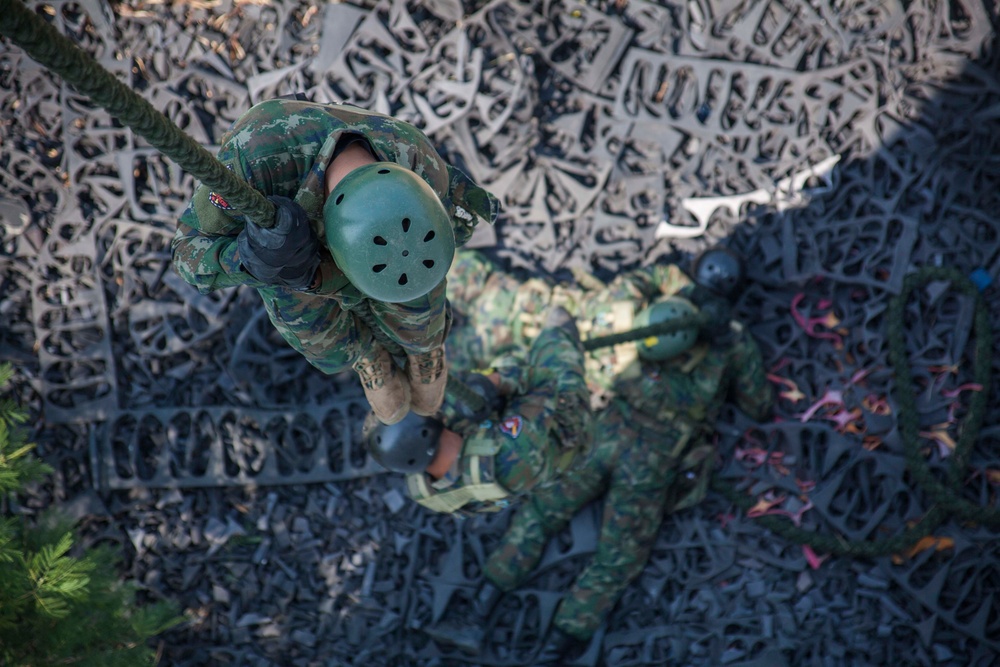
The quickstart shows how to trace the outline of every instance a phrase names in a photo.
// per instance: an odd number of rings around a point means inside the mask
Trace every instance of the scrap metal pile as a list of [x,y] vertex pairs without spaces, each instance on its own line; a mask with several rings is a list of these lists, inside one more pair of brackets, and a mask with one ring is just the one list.
[[[907,469],[886,332],[886,309],[916,266],[948,266],[979,279],[994,328],[1000,327],[1000,187],[1000,84],[995,46],[996,6],[980,2],[837,0],[546,1],[371,0],[326,4],[285,0],[31,1],[33,7],[200,143],[213,150],[228,125],[258,100],[299,92],[318,102],[344,101],[394,115],[422,127],[446,156],[503,200],[501,220],[474,241],[516,271],[561,277],[580,267],[603,277],[656,261],[680,260],[723,239],[751,259],[749,281],[736,312],[760,340],[779,398],[777,421],[753,425],[731,410],[719,426],[723,478],[756,503],[744,513],[719,494],[665,521],[649,565],[577,664],[642,665],[989,665],[1000,657],[1000,539],[985,522],[947,521],[908,551],[869,560],[818,553],[765,530],[756,517],[774,514],[819,534],[857,541],[895,536],[934,504]],[[0,357],[18,366],[20,395],[39,416],[38,451],[58,469],[52,481],[20,500],[24,512],[67,501],[91,540],[121,543],[129,571],[152,597],[177,599],[195,620],[164,637],[164,665],[524,665],[537,645],[562,591],[596,543],[597,509],[586,511],[548,552],[538,578],[501,603],[478,659],[437,646],[420,631],[452,606],[465,604],[508,513],[463,520],[429,514],[404,498],[400,479],[379,472],[357,437],[366,405],[354,375],[327,377],[314,370],[273,332],[255,291],[243,287],[201,296],[172,271],[169,250],[176,220],[197,185],[192,178],[6,41],[0,43]],[[917,386],[922,455],[943,480],[973,393],[973,302],[938,281],[918,290],[906,308],[907,344]],[[997,511],[1000,474],[1000,389],[993,382],[982,432],[961,470],[960,499]]]

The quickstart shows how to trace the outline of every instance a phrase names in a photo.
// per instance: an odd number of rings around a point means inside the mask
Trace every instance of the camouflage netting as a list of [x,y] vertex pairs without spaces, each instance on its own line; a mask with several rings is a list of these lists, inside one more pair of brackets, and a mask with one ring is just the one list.
[[[559,275],[584,267],[605,278],[627,268],[690,255],[721,240],[752,257],[748,286],[736,310],[761,341],[779,397],[779,420],[756,425],[730,410],[720,424],[721,478],[756,503],[744,513],[719,494],[665,522],[649,565],[576,665],[646,665],[993,665],[1000,656],[1000,539],[982,522],[948,520],[908,551],[871,560],[827,555],[773,535],[756,518],[772,514],[818,534],[858,541],[895,536],[934,505],[906,467],[885,316],[907,273],[920,266],[947,266],[981,279],[994,330],[1000,327],[1000,161],[1000,84],[995,46],[996,4],[974,0],[755,2],[361,0],[343,4],[249,0],[31,2],[32,7],[211,151],[230,122],[258,100],[301,91],[314,101],[346,101],[401,117],[425,129],[443,153],[504,200],[502,220],[474,241],[516,271]],[[502,603],[491,620],[485,653],[478,660],[437,646],[420,629],[450,609],[462,610],[508,514],[464,520],[432,515],[405,499],[400,479],[380,474],[357,441],[365,400],[352,374],[329,378],[315,371],[274,333],[254,291],[242,288],[201,296],[172,272],[168,248],[176,217],[194,190],[194,179],[4,40],[0,44],[0,358],[19,368],[18,394],[39,418],[34,436],[57,475],[12,505],[29,514],[57,500],[81,517],[88,539],[122,544],[130,571],[150,597],[178,599],[194,620],[163,637],[163,665],[524,665],[536,648],[560,595],[596,543],[597,507],[586,510],[550,549],[536,579]],[[973,393],[973,302],[938,282],[918,290],[905,310],[924,457],[942,480]],[[1000,477],[1000,387],[992,383],[984,426],[955,494],[997,512]]]

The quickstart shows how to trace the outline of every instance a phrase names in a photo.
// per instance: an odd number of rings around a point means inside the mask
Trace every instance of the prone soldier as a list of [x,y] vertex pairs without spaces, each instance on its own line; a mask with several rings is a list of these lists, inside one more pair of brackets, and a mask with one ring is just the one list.
[[565,528],[575,513],[593,500],[605,497],[597,551],[556,609],[547,639],[536,658],[536,664],[558,664],[572,648],[589,641],[616,603],[622,592],[643,570],[665,514],[693,506],[704,497],[716,454],[710,436],[722,406],[730,399],[752,419],[761,420],[768,417],[774,400],[758,346],[744,326],[730,318],[728,304],[742,285],[743,267],[739,257],[720,248],[705,252],[695,266],[694,281],[642,311],[640,321],[669,321],[700,310],[713,312],[715,325],[696,330],[684,330],[638,342],[636,359],[613,378],[613,397],[608,407],[595,415],[592,424],[592,446],[561,475],[538,487],[521,502],[497,548],[490,554],[483,570],[484,580],[475,596],[472,614],[460,620],[446,617],[434,632],[435,639],[476,651],[482,635],[467,628],[483,627],[503,594],[518,587],[531,576],[549,539]]

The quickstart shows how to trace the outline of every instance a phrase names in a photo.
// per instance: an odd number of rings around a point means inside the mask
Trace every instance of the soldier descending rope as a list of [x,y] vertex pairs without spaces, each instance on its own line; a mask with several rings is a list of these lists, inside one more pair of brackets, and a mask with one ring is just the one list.
[[[173,265],[181,276],[202,292],[243,284],[257,288],[271,321],[285,340],[319,370],[332,375],[353,365],[375,414],[383,423],[398,423],[411,409],[420,416],[436,413],[445,392],[444,343],[451,323],[444,281],[456,247],[466,242],[479,222],[493,223],[497,207],[495,199],[458,170],[445,163],[422,132],[408,123],[345,104],[328,105],[280,98],[255,105],[237,121],[223,139],[217,159],[275,204],[275,227],[263,228],[234,209],[221,195],[202,184],[180,219],[173,247]],[[405,373],[398,368],[391,354],[397,345],[406,355]]]

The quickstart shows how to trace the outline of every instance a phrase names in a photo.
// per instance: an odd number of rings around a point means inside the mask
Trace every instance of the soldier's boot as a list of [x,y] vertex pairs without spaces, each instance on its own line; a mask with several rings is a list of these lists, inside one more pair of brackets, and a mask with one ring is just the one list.
[[407,363],[406,372],[408,377],[411,394],[410,408],[415,413],[422,416],[432,416],[437,413],[443,401],[448,377],[444,345],[427,352],[413,355],[407,355]]
[[547,328],[560,328],[570,335],[573,340],[578,343],[581,339],[575,318],[562,306],[552,306],[547,310],[544,326]]
[[574,648],[581,645],[580,641],[553,626],[552,626],[543,645],[531,664],[538,667],[559,665],[563,665],[565,659]]
[[485,636],[485,629],[490,615],[503,595],[502,591],[490,582],[484,581],[477,590],[472,602],[471,612],[460,616],[456,613],[448,614],[437,624],[425,628],[425,632],[438,643],[453,646],[471,654],[480,654]]
[[407,415],[411,407],[410,387],[401,369],[398,368],[388,351],[380,344],[374,343],[367,353],[352,366],[361,380],[365,395],[375,415],[383,424],[390,425],[399,422]]
[[473,600],[473,612],[476,618],[481,620],[483,625],[499,602],[504,592],[489,581],[484,579],[480,585]]

